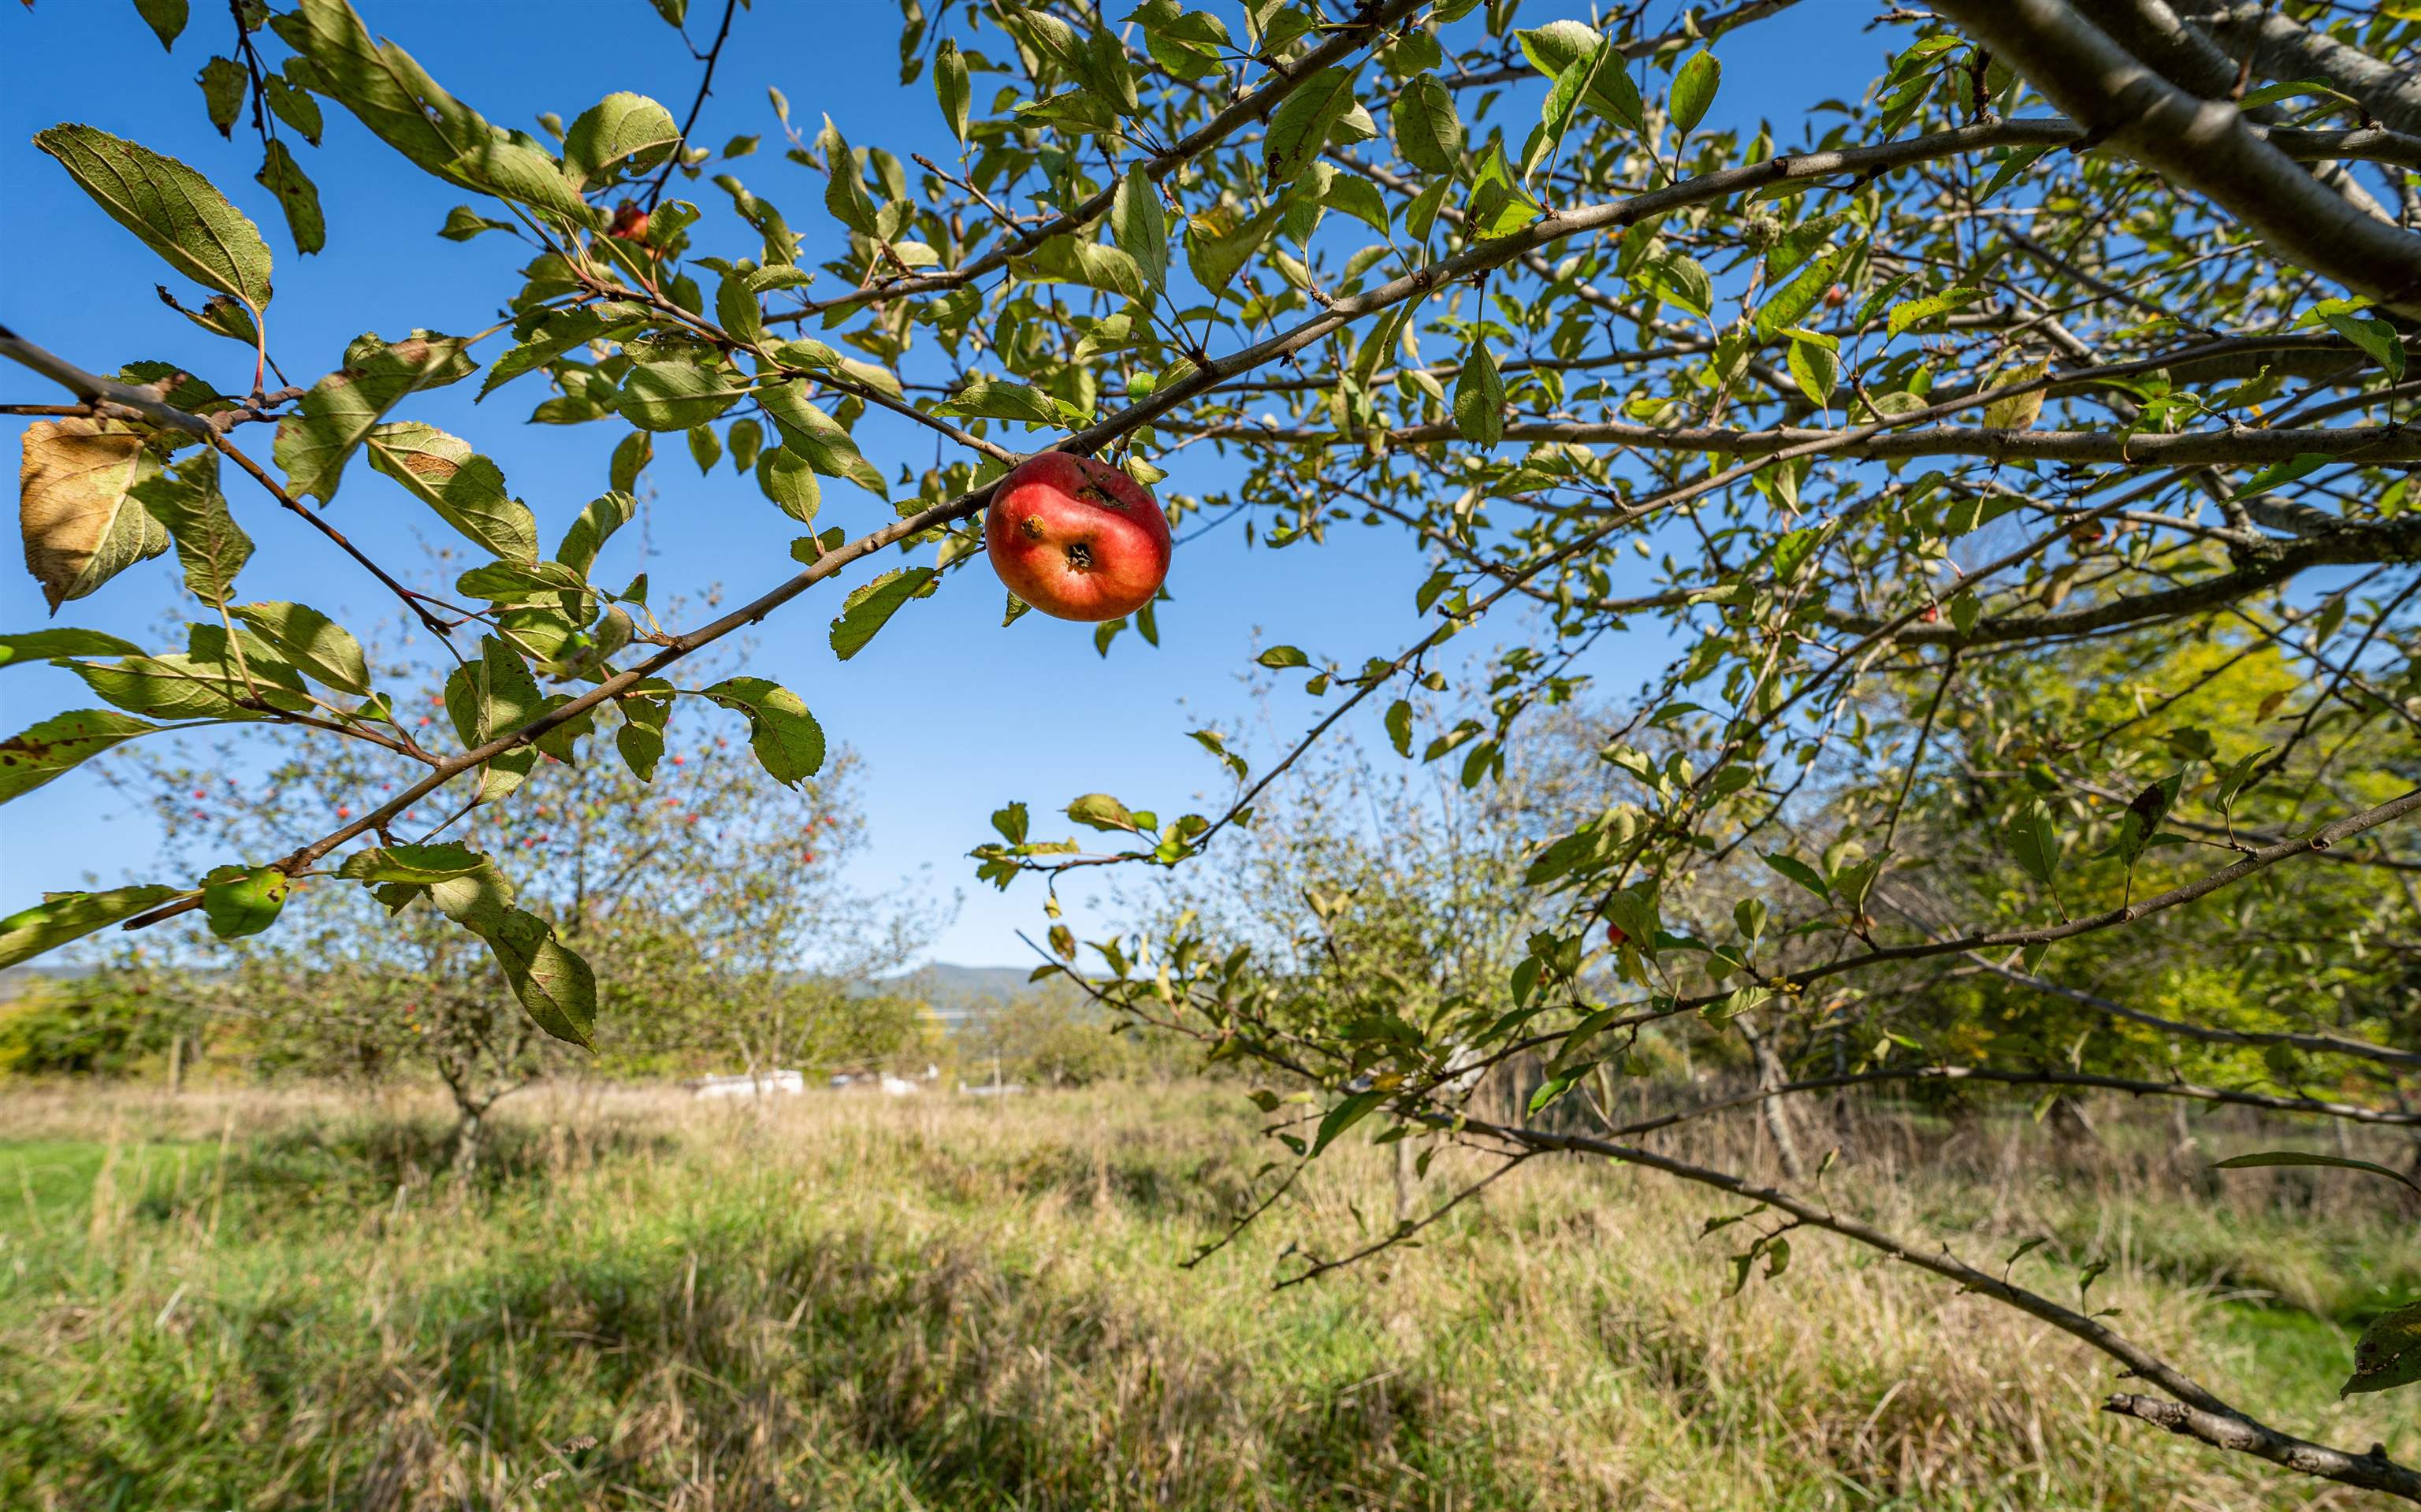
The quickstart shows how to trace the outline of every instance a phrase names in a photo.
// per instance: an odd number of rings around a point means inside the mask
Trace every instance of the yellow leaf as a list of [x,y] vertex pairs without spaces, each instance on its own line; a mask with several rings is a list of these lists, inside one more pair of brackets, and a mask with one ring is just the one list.
[[[2045,397],[2043,390],[2036,391],[1992,401],[1985,408],[1985,423],[1988,428],[2024,430],[2032,427],[2039,415]],[[2022,385],[2038,381],[2047,375],[2050,366],[2046,361],[2038,360],[1989,382],[1988,388],[1993,389]]]
[[167,530],[132,495],[134,486],[158,473],[158,461],[145,449],[142,435],[114,422],[74,417],[58,421],[36,420],[23,432],[20,481],[21,527],[28,569],[40,584],[50,608],[89,594],[122,569],[161,553],[171,543]]

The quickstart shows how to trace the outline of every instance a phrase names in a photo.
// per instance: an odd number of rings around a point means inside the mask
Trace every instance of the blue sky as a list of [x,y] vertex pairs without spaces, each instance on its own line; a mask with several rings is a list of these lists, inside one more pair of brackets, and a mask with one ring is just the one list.
[[[1014,933],[1039,914],[1039,887],[978,888],[963,857],[1002,802],[1025,798],[1039,813],[1097,788],[1169,815],[1224,792],[1218,770],[1183,734],[1207,723],[1235,729],[1253,713],[1242,675],[1257,646],[1288,642],[1349,662],[1398,648],[1416,624],[1410,599],[1427,568],[1400,535],[1347,531],[1322,549],[1247,550],[1240,521],[1186,545],[1175,560],[1157,652],[1130,632],[1101,659],[1088,628],[1031,616],[1000,630],[1001,592],[979,567],[905,610],[866,652],[842,665],[824,640],[838,596],[798,602],[759,628],[751,668],[799,692],[833,738],[859,751],[872,846],[857,875],[870,888],[907,880],[965,903],[931,955],[975,964],[1030,960]],[[245,120],[229,144],[208,126],[194,74],[230,40],[223,8],[201,2],[173,55],[164,55],[128,0],[48,0],[0,16],[0,179],[12,232],[0,245],[0,321],[96,371],[147,357],[179,363],[237,390],[250,365],[237,346],[197,331],[156,300],[160,282],[195,304],[197,293],[103,214],[27,138],[58,121],[85,121],[183,160],[210,177],[264,228],[276,259],[271,348],[300,383],[334,367],[355,335],[476,331],[493,322],[528,247],[498,235],[453,243],[432,234],[463,194],[408,167],[333,103],[323,147],[299,155],[319,184],[329,228],[325,254],[298,257],[271,195],[252,181],[259,152]],[[726,167],[785,210],[812,263],[829,255],[838,233],[820,210],[822,176],[787,162],[766,86],[780,86],[807,132],[828,112],[853,143],[956,158],[928,80],[898,84],[898,10],[888,0],[762,0],[739,20],[695,135],[705,145],[761,132],[764,148]],[[527,127],[546,109],[569,118],[609,91],[633,88],[685,112],[699,68],[645,0],[355,0],[369,23],[492,121]],[[786,575],[794,526],[726,462],[705,479],[672,435],[649,470],[646,563],[657,595],[752,597]],[[85,771],[0,812],[0,914],[86,879],[155,881],[156,831]],[[1884,50],[1865,0],[1810,0],[1719,48],[1726,71],[1712,125],[1765,115],[1788,129],[1817,99],[1857,92]],[[550,539],[606,482],[606,455],[624,428],[522,425],[546,389],[533,378],[473,406],[474,382],[422,397],[398,413],[460,433],[498,462]],[[242,579],[246,598],[305,600],[362,630],[392,621],[383,589],[240,478],[229,478],[229,502],[260,548]],[[357,464],[327,514],[377,558],[423,586],[449,578],[426,510]],[[131,570],[57,618],[154,644],[182,606],[172,555]],[[96,700],[65,670],[12,669],[0,686],[8,730]],[[860,444],[885,473],[932,460],[929,435],[900,423],[868,420]],[[12,567],[0,573],[0,627],[18,631],[49,622],[36,584]],[[828,484],[820,526],[871,527],[890,511],[845,485]],[[1638,640],[1595,657],[1610,694],[1629,691],[1656,665]],[[1234,465],[1194,455],[1163,490],[1205,491],[1237,476]],[[601,582],[639,569],[637,530],[627,530],[599,566]],[[1282,690],[1272,706],[1277,730],[1318,717],[1312,702]],[[0,400],[55,402],[41,380],[11,370]],[[722,211],[721,191],[676,182],[674,195]],[[1577,5],[1525,7],[1525,23],[1588,11]],[[1469,637],[1476,650],[1516,630],[1509,619]],[[691,740],[722,728],[701,711],[685,715]],[[265,456],[267,429],[248,427],[238,441]],[[750,244],[709,230],[705,251]],[[319,815],[302,815],[296,840],[320,833]],[[1070,896],[1080,934],[1088,922],[1080,888]],[[708,34],[720,7],[695,0]]]

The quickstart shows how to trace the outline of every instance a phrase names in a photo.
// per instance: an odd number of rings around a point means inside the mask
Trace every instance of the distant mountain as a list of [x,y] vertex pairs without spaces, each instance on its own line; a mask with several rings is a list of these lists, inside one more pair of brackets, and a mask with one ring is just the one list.
[[952,1032],[971,1021],[978,1021],[1035,990],[1028,980],[1031,968],[1007,966],[973,966],[935,962],[914,971],[868,984],[866,990],[922,999]]

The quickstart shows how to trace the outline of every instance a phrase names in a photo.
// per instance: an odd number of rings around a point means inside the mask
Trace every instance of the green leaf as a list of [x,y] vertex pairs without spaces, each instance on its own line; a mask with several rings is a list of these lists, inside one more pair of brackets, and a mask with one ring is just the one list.
[[1711,279],[1700,262],[1683,253],[1666,252],[1642,267],[1642,274],[1649,289],[1664,303],[1703,319],[1710,317],[1712,301]]
[[166,551],[171,541],[168,533],[134,495],[134,490],[158,473],[158,460],[133,429],[114,421],[71,417],[58,420],[38,419],[27,424],[21,437],[21,525],[26,564],[54,614],[63,602],[89,595],[122,569]]
[[678,360],[636,363],[629,371],[617,397],[619,412],[638,429],[658,432],[684,430],[714,419],[749,394],[749,384],[723,366]]
[[1820,409],[1826,408],[1837,384],[1839,359],[1835,351],[1814,341],[1793,340],[1788,349],[1787,361],[1789,372],[1804,394]]
[[226,667],[181,654],[128,657],[113,663],[75,662],[70,667],[98,694],[115,706],[150,718],[241,721],[261,717],[237,702],[246,692]]
[[197,81],[204,94],[208,117],[223,137],[231,137],[233,126],[242,109],[247,92],[248,77],[242,66],[224,56],[213,56],[202,67]]
[[111,710],[88,709],[60,713],[40,721],[0,744],[0,803],[7,803],[51,781],[84,761],[126,740],[156,730],[159,725]]
[[1054,427],[1064,423],[1058,401],[1039,388],[977,374],[947,399],[936,407],[936,413],[990,418]]
[[850,660],[874,637],[900,606],[910,600],[930,591],[938,573],[929,568],[891,569],[849,594],[841,615],[833,620],[830,631],[830,644],[840,661]]
[[1828,902],[1832,896],[1831,887],[1819,872],[1795,857],[1787,854],[1764,853],[1761,857],[1771,868]]
[[[1551,80],[1560,78],[1575,60],[1606,45],[1598,30],[1578,20],[1561,20],[1537,29],[1516,32],[1516,39],[1532,66]],[[1643,103],[1622,58],[1609,57],[1597,70],[1583,101],[1584,105],[1603,118],[1635,131],[1643,124]]]
[[[405,52],[392,43],[375,43],[347,0],[299,0],[291,11],[271,17],[270,29],[310,62],[314,88],[343,104],[377,135],[426,170],[459,186],[491,192],[489,184],[465,170],[464,160],[503,140],[496,128],[445,90]],[[562,178],[543,153],[519,148],[545,164],[560,185]]]
[[188,590],[207,605],[224,607],[229,596],[235,576],[253,553],[253,542],[232,519],[218,485],[218,453],[205,448],[185,461],[134,486],[135,496],[174,539]]
[[286,472],[290,491],[332,503],[345,463],[388,411],[409,394],[451,384],[476,370],[461,339],[416,331],[412,337],[391,344],[367,334],[349,345],[343,367],[322,378],[302,399],[298,411],[280,421],[273,448],[274,461]]
[[210,931],[218,938],[230,939],[258,934],[271,927],[279,916],[291,886],[289,876],[273,866],[252,867],[227,866],[215,869],[204,881],[203,907]]
[[2261,470],[2246,480],[2236,491],[2239,496],[2257,495],[2283,483],[2294,481],[2335,461],[2336,458],[2328,454],[2299,454],[2288,460],[2273,464]]
[[134,0],[135,8],[142,19],[157,37],[165,51],[173,51],[173,45],[187,23],[189,13],[189,0]]
[[2019,815],[2009,825],[2005,837],[2012,855],[2025,872],[2040,883],[2049,885],[2056,873],[2062,855],[2062,842],[2049,809],[2037,803]]
[[616,701],[626,722],[616,733],[617,750],[632,772],[642,782],[650,782],[664,752],[664,731],[675,697],[674,686],[659,678],[642,678]]
[[761,491],[787,514],[804,523],[812,523],[820,509],[820,491],[814,470],[804,457],[782,445],[761,451],[756,462],[757,478]]
[[824,200],[828,211],[850,229],[868,237],[878,237],[877,208],[866,188],[852,150],[827,115],[816,143],[824,155],[829,176]]
[[1896,336],[1924,322],[1950,313],[1980,300],[1984,295],[1980,288],[1961,286],[1939,293],[1894,304],[1885,321],[1888,334]]
[[591,571],[600,550],[615,532],[636,516],[636,502],[628,492],[609,491],[587,503],[566,532],[554,559],[585,577]]
[[1309,658],[1297,647],[1281,645],[1263,651],[1256,659],[1258,664],[1271,669],[1283,669],[1309,665]]
[[1433,73],[1422,73],[1408,81],[1391,107],[1390,122],[1398,155],[1411,166],[1426,174],[1450,175],[1459,170],[1465,133],[1451,93]]
[[1577,110],[1580,100],[1608,58],[1610,50],[1601,44],[1575,57],[1557,76],[1542,102],[1540,123],[1523,155],[1523,177],[1526,182],[1538,167],[1551,159],[1559,147]]
[[765,770],[778,781],[792,786],[820,770],[825,756],[825,740],[820,727],[802,701],[789,690],[759,677],[734,677],[702,690],[705,696],[725,707],[743,712],[750,722],[752,747]]
[[450,164],[454,179],[467,185],[582,226],[592,226],[603,224],[603,212],[586,204],[560,164],[547,152],[510,140],[495,139],[471,147]]
[[238,299],[258,318],[271,299],[271,255],[256,226],[234,208],[209,180],[181,163],[88,126],[65,123],[37,134],[34,144],[58,160],[75,180],[102,208],[188,278]]
[[1139,833],[1138,821],[1123,803],[1107,793],[1093,793],[1079,797],[1068,805],[1066,813],[1070,819],[1097,830]]
[[563,174],[575,188],[584,188],[626,170],[641,176],[663,163],[681,138],[679,128],[666,107],[645,96],[625,91],[611,94],[575,118],[563,140]]
[[235,618],[252,629],[291,664],[328,686],[363,697],[370,694],[369,675],[362,647],[349,631],[309,607],[299,603],[270,601],[235,606],[231,612]]
[[1454,421],[1458,433],[1476,446],[1492,446],[1503,441],[1506,428],[1504,413],[1506,397],[1502,378],[1483,341],[1474,340],[1459,375],[1453,401]]
[[2372,315],[2349,311],[2330,311],[2320,317],[2328,326],[2353,343],[2386,369],[2391,382],[2401,382],[2406,366],[2406,356],[2398,332],[2388,321]]
[[[445,708],[457,735],[466,748],[480,747],[517,729],[538,714],[543,701],[535,681],[518,651],[498,635],[483,636],[479,659],[458,666],[448,677],[443,693]],[[535,765],[538,753],[525,744],[490,758],[479,790],[481,801],[492,801],[509,794]]]
[[1164,289],[1169,258],[1167,221],[1156,183],[1141,166],[1131,169],[1121,178],[1111,213],[1111,226],[1118,247],[1134,261],[1147,284],[1154,289]]
[[[275,74],[267,74],[262,78],[260,86],[265,100],[275,116],[302,134],[310,145],[319,147],[324,129],[322,114],[317,101],[305,89]],[[299,60],[289,59],[289,67]]]
[[1353,70],[1334,66],[1322,69],[1297,86],[1270,117],[1264,146],[1266,182],[1283,186],[1304,175],[1325,147],[1332,131],[1355,108]]
[[184,889],[148,883],[97,893],[47,893],[43,902],[0,919],[0,967],[11,966],[187,894]]
[[2358,1159],[2309,1152],[2282,1150],[2252,1153],[2228,1158],[2214,1162],[2214,1169],[2233,1169],[2287,1166],[2332,1167],[2363,1171],[2383,1177],[2421,1192],[2421,1184],[2391,1167]]
[[1710,53],[1702,51],[1686,61],[1675,74],[1671,94],[1671,105],[1674,123],[1678,131],[1686,135],[1702,121],[1717,94],[1721,79],[1721,63]]
[[1399,756],[1409,758],[1412,754],[1413,712],[1410,702],[1398,698],[1392,703],[1384,717],[1384,726],[1392,744]]
[[945,38],[939,44],[934,64],[933,81],[938,102],[956,138],[963,145],[967,140],[971,96],[971,88],[968,67],[955,41]]
[[1801,322],[1832,286],[1848,254],[1847,249],[1832,248],[1801,269],[1795,277],[1773,291],[1757,312],[1755,324],[1760,340],[1768,340]]
[[758,400],[784,438],[784,449],[803,458],[818,474],[849,479],[881,497],[888,496],[883,477],[864,458],[847,430],[832,416],[807,400],[804,381],[794,380],[757,391]]
[[432,508],[447,524],[501,559],[530,564],[539,558],[536,521],[527,507],[508,494],[500,470],[491,459],[474,454],[466,442],[421,422],[398,422],[377,426],[368,435],[367,454],[373,469],[392,478]]
[[[451,241],[465,242],[486,231],[509,231],[515,228],[513,223],[477,215],[466,206],[455,206],[449,210],[446,221],[438,235]],[[562,315],[586,315],[591,312],[585,306],[577,310],[554,312]]]
[[129,655],[140,653],[141,647],[107,633],[76,628],[60,627],[38,631],[0,634],[0,666],[41,662],[60,657]]
[[1177,0],[1147,0],[1123,20],[1142,25],[1145,49],[1162,67],[1180,78],[1200,81],[1221,71],[1223,51],[1229,47],[1229,34],[1218,17],[1203,10],[1182,11]]
[[1383,1103],[1389,1094],[1379,1089],[1348,1095],[1332,1107],[1322,1119],[1308,1155],[1315,1159],[1338,1137],[1350,1130]]
[[2413,1302],[2383,1314],[2370,1321],[2355,1346],[2353,1372],[2340,1389],[2340,1396],[2360,1393],[2376,1392],[2421,1382],[2421,1302]]
[[255,179],[277,197],[288,221],[289,233],[300,254],[319,254],[325,247],[325,223],[315,184],[298,164],[283,141],[271,140],[262,165]]
[[349,855],[337,869],[337,877],[368,884],[401,883],[423,886],[494,873],[492,860],[460,843],[445,842],[369,849]]
[[526,319],[515,326],[523,340],[508,351],[492,366],[479,389],[480,399],[508,381],[548,365],[592,341],[620,338],[640,327],[644,312],[633,304],[616,303],[544,312],[534,323]]
[[481,932],[519,1001],[534,1021],[553,1037],[593,1050],[592,1033],[596,1007],[595,977],[586,961],[556,941],[552,925],[534,914],[516,909],[508,911],[499,924]]
[[1221,296],[1229,292],[1240,272],[1276,229],[1285,212],[1281,206],[1273,205],[1248,220],[1224,233],[1207,233],[1199,218],[1190,227],[1185,241],[1189,268],[1204,288]]
[[1465,228],[1475,239],[1485,240],[1507,236],[1529,223],[1539,212],[1540,207],[1525,191],[1507,164],[1500,145],[1492,145],[1480,159],[1472,176],[1470,195],[1465,213]]

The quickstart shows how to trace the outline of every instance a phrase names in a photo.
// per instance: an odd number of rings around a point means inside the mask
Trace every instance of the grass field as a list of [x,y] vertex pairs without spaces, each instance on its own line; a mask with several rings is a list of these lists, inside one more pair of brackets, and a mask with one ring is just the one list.
[[[2377,1504],[2095,1412],[2114,1368],[2044,1327],[1841,1244],[1803,1234],[1789,1270],[1726,1300],[1724,1236],[1695,1237],[1719,1202],[1631,1172],[1537,1161],[1430,1231],[1429,1242],[1284,1292],[1269,1286],[1290,1242],[1333,1255],[1394,1215],[1388,1152],[1356,1145],[1321,1164],[1262,1224],[1193,1271],[1177,1268],[1236,1205],[1269,1151],[1232,1088],[1092,1091],[994,1104],[814,1095],[762,1113],[630,1091],[536,1092],[509,1104],[471,1190],[430,1177],[445,1131],[432,1106],[303,1095],[11,1094],[0,1133],[0,1506],[49,1509],[500,1508],[2258,1508]],[[2385,1217],[2291,1209],[2301,1171],[2222,1205],[2122,1180],[2078,1182],[2023,1151],[1998,1182],[1867,1167],[1831,1177],[1836,1199],[1995,1260],[2036,1233],[2054,1239],[2018,1263],[2019,1279],[2066,1297],[2085,1259],[2109,1258],[2092,1299],[2279,1426],[2345,1444],[2421,1453],[2412,1395],[2335,1400],[2361,1318],[2421,1289],[2421,1241]]]

